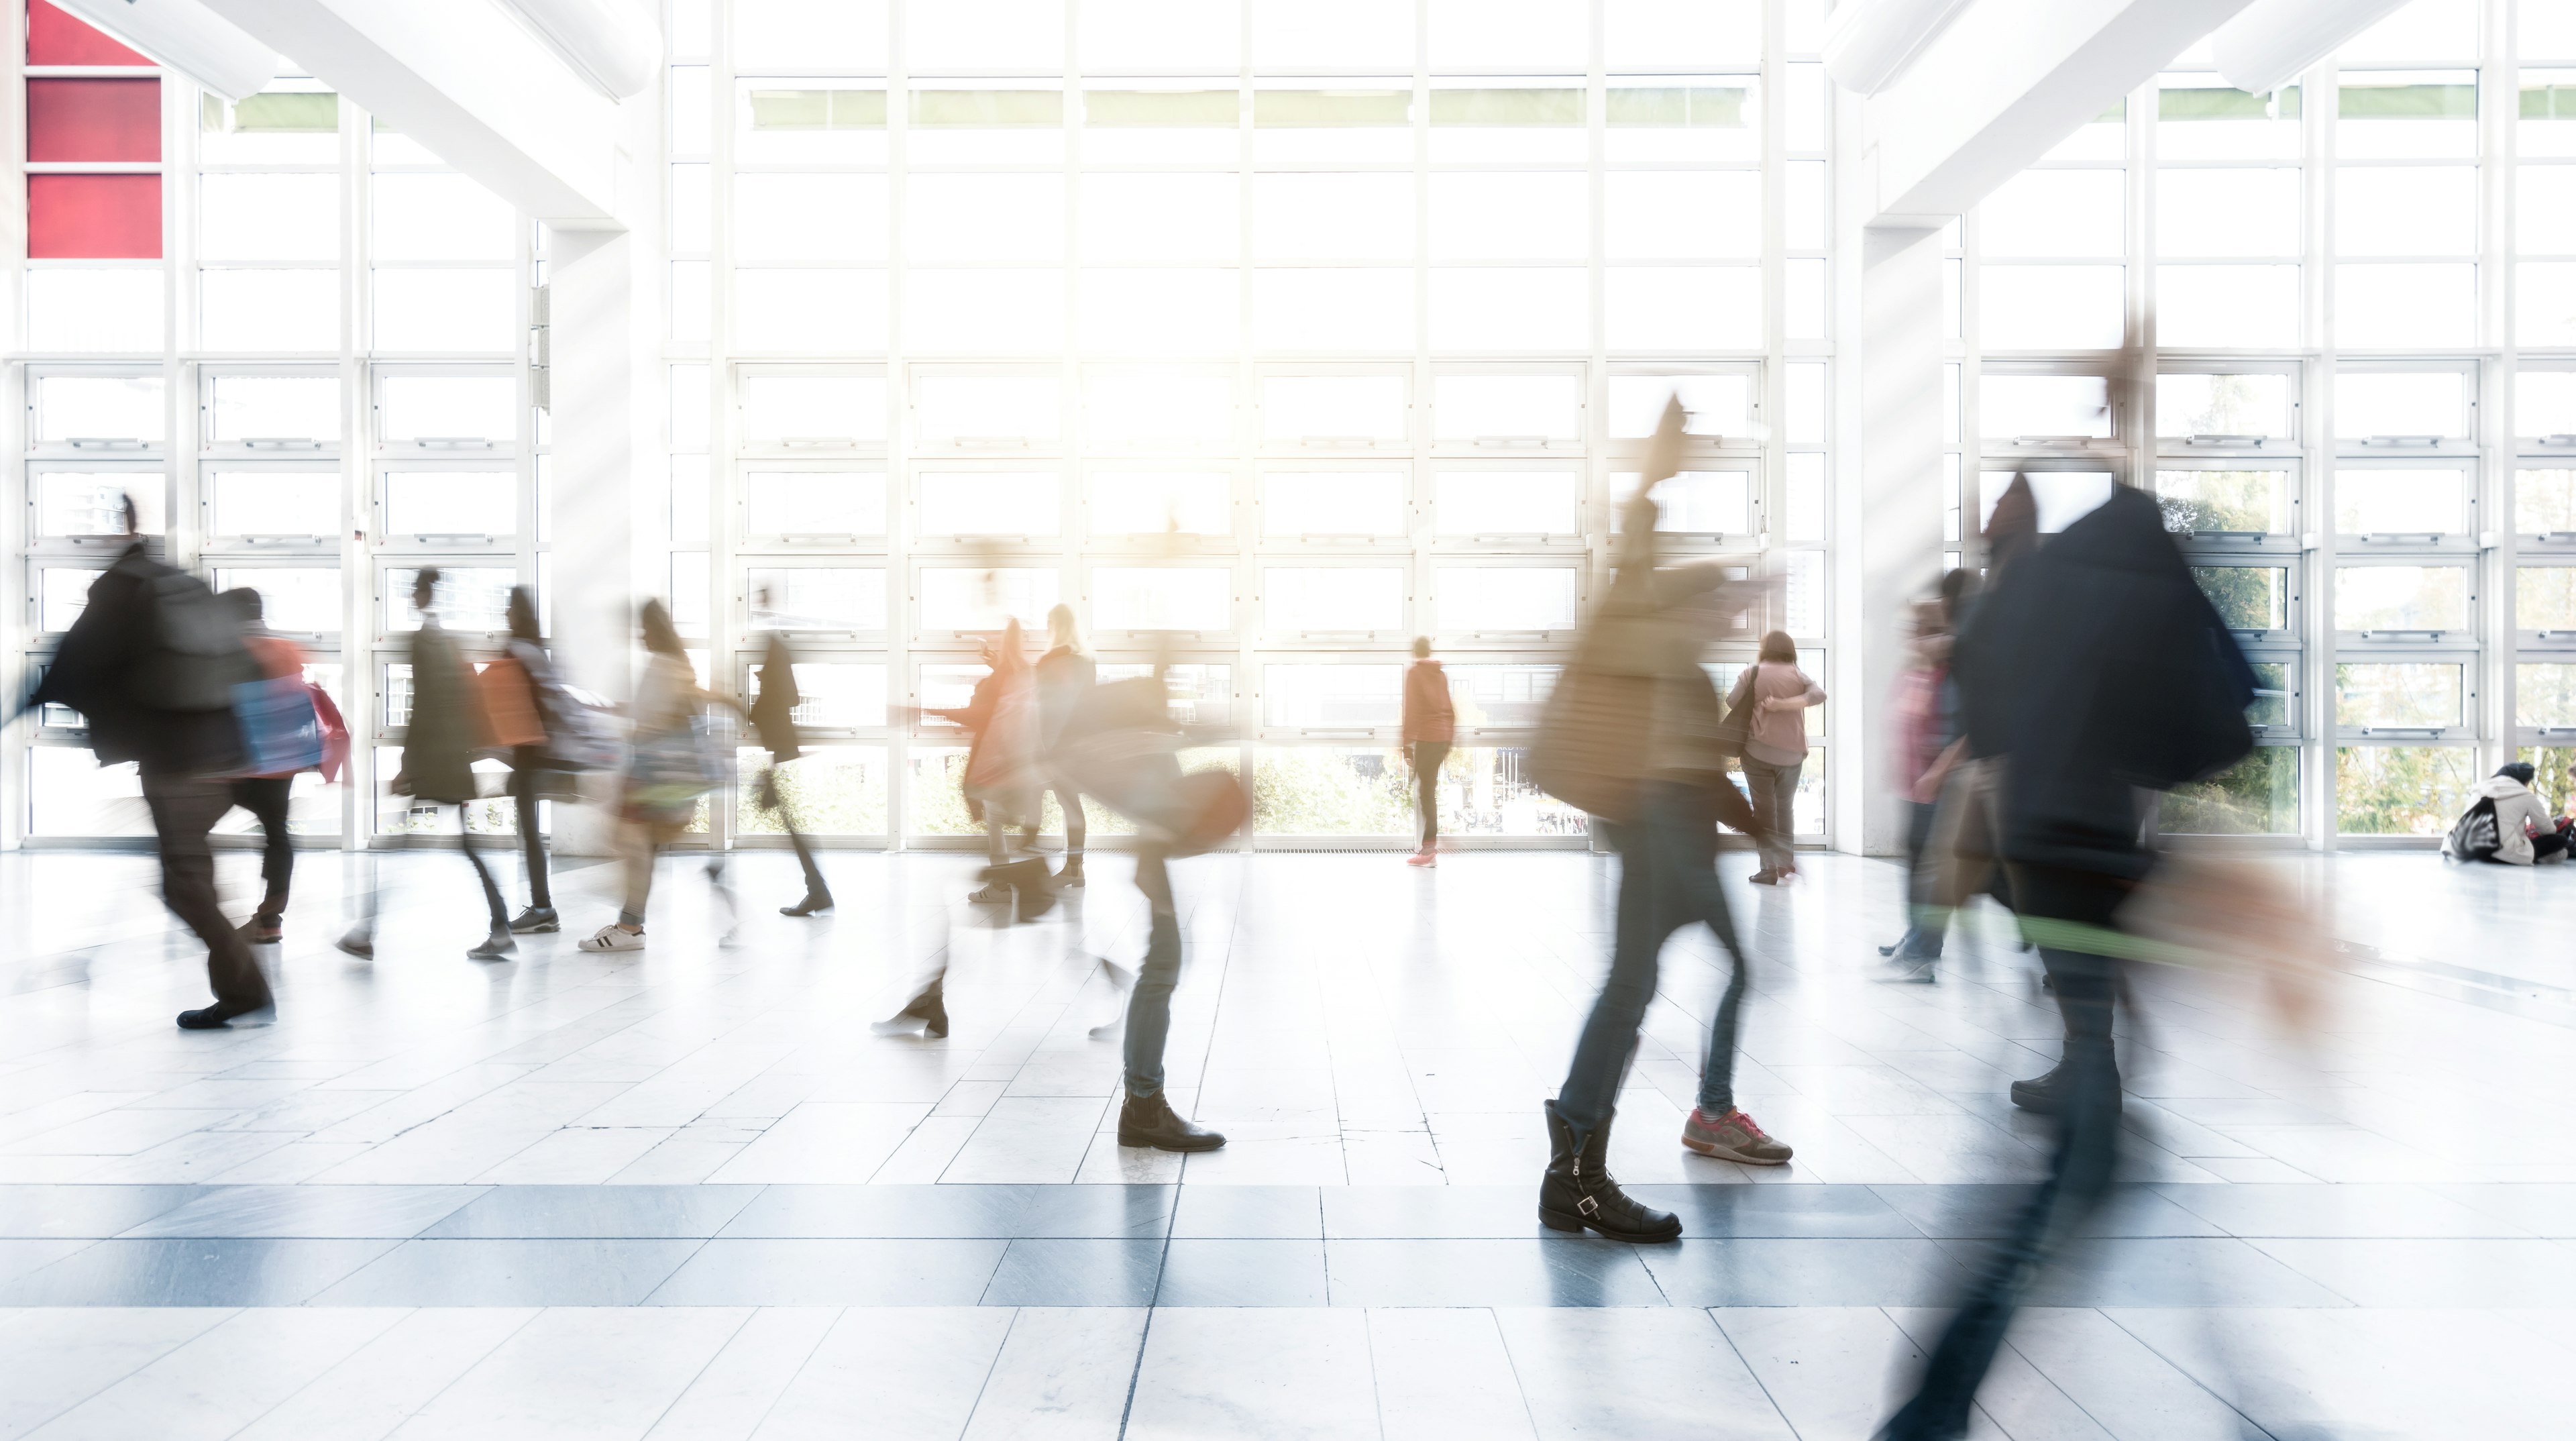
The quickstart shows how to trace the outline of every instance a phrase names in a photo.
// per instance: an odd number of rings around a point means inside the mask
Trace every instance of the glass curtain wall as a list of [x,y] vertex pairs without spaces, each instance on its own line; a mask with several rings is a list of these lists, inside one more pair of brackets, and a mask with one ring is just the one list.
[[[1193,759],[1250,775],[1258,835],[1285,843],[1393,843],[1410,832],[1410,783],[1399,745],[1401,677],[1413,636],[1431,636],[1448,666],[1462,731],[1442,777],[1445,834],[1575,842],[1583,822],[1526,781],[1522,754],[1582,609],[1602,581],[1614,508],[1667,393],[1692,410],[1691,469],[1667,489],[1666,523],[1682,550],[1736,554],[1787,579],[1767,621],[1821,651],[1825,636],[1828,134],[1814,0],[1262,0],[1216,5],[1136,0],[702,0],[669,8],[669,571],[675,614],[715,675],[756,691],[763,633],[790,633],[821,754],[795,781],[812,829],[845,838],[932,843],[972,831],[957,793],[967,737],[900,708],[960,706],[983,671],[978,646],[1009,618],[1041,637],[1052,605],[1070,605],[1108,675],[1144,674],[1167,645],[1176,713],[1234,734]],[[1811,764],[1800,831],[1823,838],[1825,765]],[[779,828],[746,800],[717,829],[746,840]]]
[[[17,475],[24,495],[19,659],[34,672],[78,612],[89,582],[115,555],[124,498],[166,556],[225,588],[256,588],[269,626],[305,648],[308,676],[331,694],[358,738],[350,786],[332,789],[300,776],[290,822],[298,834],[343,839],[435,832],[437,819],[380,794],[409,712],[402,637],[418,623],[407,598],[419,567],[440,566],[442,619],[477,657],[493,653],[508,587],[541,575],[541,532],[529,470],[532,421],[521,371],[531,228],[506,204],[314,81],[289,76],[235,105],[213,98],[40,0],[30,0],[24,55],[29,99],[29,232],[15,370],[25,414]],[[10,737],[8,831],[35,842],[149,834],[132,767],[96,768],[81,716],[53,708]],[[510,830],[507,804],[475,808],[477,829]],[[239,811],[221,829],[254,829]]]
[[2520,0],[2413,0],[2285,88],[2264,96],[2229,89],[2200,47],[1981,205],[1967,228],[1963,409],[1985,455],[1981,501],[2024,472],[2038,492],[2044,530],[2059,528],[2117,481],[2152,488],[2202,582],[2257,664],[2259,750],[2232,773],[2174,795],[2164,817],[2173,830],[2323,839],[2438,836],[2478,777],[2516,752],[2544,760],[2545,790],[2563,795],[2576,672],[2576,549],[2567,457],[2576,454],[2576,268],[2565,261],[2576,148],[2568,64],[2576,39],[2566,7]]

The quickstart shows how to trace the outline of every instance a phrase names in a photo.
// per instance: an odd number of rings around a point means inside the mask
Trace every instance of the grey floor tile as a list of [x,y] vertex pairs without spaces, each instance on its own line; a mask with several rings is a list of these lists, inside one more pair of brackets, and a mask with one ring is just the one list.
[[1033,1187],[1017,1185],[776,1185],[769,1186],[720,1231],[724,1238],[835,1239],[1013,1239],[1016,1235]]
[[1021,1239],[1010,1242],[981,1299],[984,1305],[1060,1307],[1139,1306],[1153,1304],[1165,1244],[1160,1240],[1060,1239]]
[[1181,1187],[1171,1233],[1176,1238],[1219,1239],[1320,1239],[1323,1233],[1320,1188],[1313,1186],[1201,1185]]
[[2576,1244],[2547,1240],[2447,1239],[2266,1239],[2249,1243],[2259,1251],[2352,1302],[2367,1307],[2565,1308],[2576,1302]]
[[1918,1229],[1872,1188],[1864,1185],[1646,1184],[1626,1188],[1645,1203],[1672,1211],[1683,1221],[1685,1237],[1832,1237],[1917,1239]]
[[[2348,1305],[2349,1298],[2264,1254],[2252,1243],[2232,1238],[2099,1238],[2077,1241],[2051,1262],[2032,1286],[2027,1305],[2049,1307],[2300,1307]],[[1954,1241],[1942,1243],[1964,1267],[1983,1266],[1994,1242]]]
[[201,1195],[202,1187],[177,1185],[0,1185],[0,1238],[105,1237],[115,1235],[169,1211]]
[[1169,1243],[1156,1302],[1158,1306],[1323,1306],[1329,1301],[1323,1241],[1316,1239],[1175,1239]]
[[310,1304],[326,1306],[491,1306],[518,1307],[639,1305],[704,1242],[693,1240],[576,1239],[410,1240],[312,1298]]
[[481,1195],[484,1188],[470,1186],[346,1185],[249,1185],[206,1187],[195,1199],[120,1233],[129,1238],[252,1237],[277,1238],[368,1238],[409,1239]]
[[544,1186],[497,1186],[419,1234],[421,1239],[533,1239],[566,1238],[699,1239],[715,1236],[761,1193],[761,1187],[724,1185],[548,1185]]
[[399,1244],[392,1240],[255,1239],[114,1239],[100,1241],[68,1257],[0,1285],[0,1305],[51,1306],[275,1306],[299,1304]]
[[93,1243],[90,1237],[62,1237],[49,1239],[0,1239],[0,1282],[44,1267],[78,1252]]
[[705,1306],[839,1305],[844,1306],[932,1305],[971,1306],[979,1303],[1009,1243],[996,1239],[851,1239],[795,1240],[717,1238],[704,1244],[649,1300],[651,1304]]
[[1088,1184],[1033,1187],[1015,1223],[1015,1236],[1022,1238],[1109,1239],[1160,1240],[1169,1230],[1178,1186],[1150,1185]]
[[2213,1222],[2229,1235],[2252,1238],[2527,1238],[2531,1232],[2516,1224],[2414,1184],[2293,1184],[2177,1185],[2158,1188],[2174,1202]]
[[[1991,1239],[2008,1235],[2036,1189],[2026,1184],[1875,1185],[1870,1188],[1915,1226],[1922,1235],[1941,1240]],[[2146,1185],[2117,1185],[2081,1229],[2086,1235],[2130,1237],[2214,1237],[2226,1234],[2216,1223],[2181,1206]]]
[[1598,1240],[1356,1240],[1330,1239],[1325,1248],[1332,1306],[1659,1306],[1668,1302],[1639,1259],[1640,1247]]
[[1703,1307],[1807,1305],[1834,1306],[1942,1305],[1952,1302],[1969,1279],[1937,1243],[1921,1239],[1827,1238],[1686,1239],[1673,1246],[1638,1248],[1639,1258],[1673,1304]]
[[2558,1239],[2576,1238],[2576,1183],[2457,1183],[2426,1186],[2428,1191],[2517,1226],[2534,1235]]
[[1343,1186],[1322,1188],[1324,1234],[1331,1239],[1547,1239],[1559,1235],[1537,1221],[1535,1185],[1486,1186]]

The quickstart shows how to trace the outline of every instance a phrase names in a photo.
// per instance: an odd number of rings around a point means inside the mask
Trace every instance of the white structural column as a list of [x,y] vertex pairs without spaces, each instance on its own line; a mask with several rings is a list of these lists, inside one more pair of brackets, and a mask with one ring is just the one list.
[[1942,249],[1937,228],[1856,227],[1845,235],[1845,251],[1859,257],[1857,393],[1843,411],[1859,415],[1857,477],[1846,461],[1835,532],[1840,543],[1832,632],[1839,638],[1829,688],[1836,698],[1835,744],[1860,762],[1844,770],[1834,827],[1838,848],[1877,856],[1902,853],[1906,812],[1890,785],[1894,739],[1888,704],[1906,661],[1907,605],[1931,593],[1938,579],[1942,537]]
[[[639,290],[639,263],[649,263],[629,231],[559,231],[552,236],[548,270],[552,357],[551,380],[552,634],[555,658],[569,682],[618,701],[630,695],[636,649],[634,607],[647,588],[639,584],[637,511],[648,488],[638,485],[638,387],[654,377],[637,373],[635,315]],[[608,813],[601,807],[556,807],[556,849],[573,854],[602,854],[608,850]]]

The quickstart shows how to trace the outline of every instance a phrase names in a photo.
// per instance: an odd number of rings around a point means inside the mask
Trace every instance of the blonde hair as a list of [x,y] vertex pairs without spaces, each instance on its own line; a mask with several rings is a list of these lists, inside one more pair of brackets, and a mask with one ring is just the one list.
[[1081,653],[1083,649],[1074,613],[1069,606],[1061,603],[1051,608],[1047,617],[1052,645]]

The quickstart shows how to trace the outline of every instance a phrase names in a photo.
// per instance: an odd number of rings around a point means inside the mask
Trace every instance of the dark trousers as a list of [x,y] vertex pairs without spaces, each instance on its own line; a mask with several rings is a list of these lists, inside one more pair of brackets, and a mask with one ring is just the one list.
[[2045,949],[2041,952],[2069,1029],[2060,1072],[2064,1103],[2049,1176],[2017,1218],[2003,1243],[1985,1261],[1928,1360],[1918,1388],[1881,1433],[1892,1441],[1945,1441],[1966,1434],[1971,1405],[2025,1293],[2098,1205],[2114,1176],[2120,1130],[2119,1083],[2111,1038],[2118,963],[2101,956]]
[[802,868],[808,896],[827,897],[831,893],[821,873],[810,841],[800,825],[795,808],[786,792],[777,782],[779,766],[774,765],[763,771],[760,781],[760,803],[779,816]]
[[1453,746],[1450,742],[1415,741],[1410,744],[1411,761],[1415,777],[1415,798],[1421,849],[1428,851],[1434,847],[1438,838],[1438,788],[1441,769]]
[[1136,865],[1136,883],[1149,905],[1149,939],[1139,976],[1129,998],[1123,1053],[1125,1091],[1132,1098],[1149,1099],[1160,1094],[1164,1083],[1164,1054],[1170,1025],[1171,999],[1177,984],[1183,949],[1164,851],[1152,844],[1140,845]]
[[552,904],[545,840],[539,822],[541,751],[535,746],[517,747],[509,788],[514,802],[516,825],[524,855],[532,908],[550,909]]
[[506,930],[508,922],[506,903],[491,871],[479,849],[467,815],[468,803],[459,803],[460,846],[473,868],[484,892],[492,930]]
[[1605,1123],[1615,1110],[1618,1091],[1637,1045],[1642,1022],[1657,988],[1661,945],[1675,930],[1694,922],[1705,923],[1733,962],[1732,978],[1714,1016],[1705,1058],[1699,1105],[1712,1116],[1732,1108],[1731,1076],[1741,998],[1748,983],[1748,963],[1715,872],[1716,812],[1707,789],[1658,781],[1647,785],[1639,818],[1607,828],[1622,859],[1610,972],[1584,1027],[1557,1102],[1557,1113],[1580,1134]]
[[224,916],[216,896],[209,831],[234,804],[230,785],[217,778],[145,774],[140,784],[158,839],[165,903],[208,948],[208,980],[217,1002],[254,1007],[269,1004],[270,990],[246,942]]
[[1741,758],[1741,767],[1747,783],[1751,808],[1763,831],[1757,842],[1763,868],[1776,871],[1794,865],[1793,838],[1795,834],[1794,801],[1804,760],[1780,766],[1746,755]]
[[1909,928],[1900,946],[1906,956],[1928,959],[1940,958],[1944,948],[1948,923],[1947,913],[1932,903],[1937,884],[1934,871],[1940,860],[1929,852],[1938,812],[1938,802],[1908,802],[1906,843]]
[[265,892],[258,913],[273,919],[281,916],[288,902],[295,859],[287,820],[293,776],[240,778],[229,783],[230,804],[249,811],[260,824],[264,840],[261,871]]

